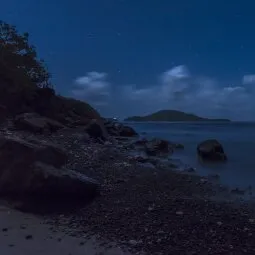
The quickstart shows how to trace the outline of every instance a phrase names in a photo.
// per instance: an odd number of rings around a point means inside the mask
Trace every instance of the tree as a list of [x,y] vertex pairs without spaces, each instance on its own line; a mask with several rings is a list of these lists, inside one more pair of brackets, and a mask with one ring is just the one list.
[[0,20],[0,67],[2,71],[6,76],[6,72],[12,78],[18,77],[18,81],[29,82],[41,88],[53,88],[49,80],[50,79],[50,75],[47,69],[43,60],[39,60],[34,46],[29,44],[28,40],[30,35],[27,33],[19,34],[15,26],[10,25]]

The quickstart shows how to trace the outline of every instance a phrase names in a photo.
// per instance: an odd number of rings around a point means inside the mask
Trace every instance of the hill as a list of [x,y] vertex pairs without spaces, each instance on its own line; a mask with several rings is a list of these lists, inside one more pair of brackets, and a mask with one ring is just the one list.
[[135,116],[126,118],[125,121],[231,121],[227,119],[212,119],[200,117],[193,114],[191,114],[179,111],[173,110],[162,110],[152,114],[144,116]]

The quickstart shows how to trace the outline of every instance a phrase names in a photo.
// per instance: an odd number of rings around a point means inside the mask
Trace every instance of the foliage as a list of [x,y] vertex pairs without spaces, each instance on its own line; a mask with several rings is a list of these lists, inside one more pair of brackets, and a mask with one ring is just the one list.
[[28,41],[29,37],[28,33],[19,34],[16,27],[0,21],[0,105],[6,107],[8,110],[8,114],[12,116],[24,112],[35,112],[41,115],[56,119],[60,121],[65,121],[67,117],[73,119],[86,118],[90,119],[95,118],[100,118],[100,115],[87,103],[73,99],[55,95],[55,91],[50,83],[50,75],[43,61],[38,59],[35,47],[30,45]]
[[39,60],[34,46],[30,45],[28,40],[29,38],[29,33],[19,34],[15,26],[10,25],[0,20],[0,62],[1,74],[4,75],[6,79],[12,80],[13,83],[17,82],[21,82],[27,85],[36,85],[39,87],[43,88],[52,87],[49,81],[50,75],[45,65],[43,60]]

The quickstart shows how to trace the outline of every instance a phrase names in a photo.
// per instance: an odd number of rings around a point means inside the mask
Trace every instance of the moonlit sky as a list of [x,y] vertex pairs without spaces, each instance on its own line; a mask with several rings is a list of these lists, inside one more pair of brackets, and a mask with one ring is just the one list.
[[147,114],[162,109],[175,109],[193,113],[207,117],[226,117],[235,120],[255,120],[255,2],[251,0],[242,1],[238,0],[227,1],[211,0],[77,0],[9,0],[1,3],[0,14],[1,19],[9,23],[16,25],[19,31],[30,33],[30,40],[36,47],[40,56],[45,60],[53,77],[53,82],[58,93],[67,96],[71,96],[89,102],[105,116],[116,116],[121,117]]

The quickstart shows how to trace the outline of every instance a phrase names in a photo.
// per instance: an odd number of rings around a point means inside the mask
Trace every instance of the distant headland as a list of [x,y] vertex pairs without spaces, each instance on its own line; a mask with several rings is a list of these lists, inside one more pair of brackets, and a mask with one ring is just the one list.
[[213,121],[230,122],[230,120],[228,119],[216,119],[206,118],[200,117],[196,115],[175,110],[163,110],[144,116],[134,116],[126,118],[125,121],[170,121],[168,122],[175,121]]

